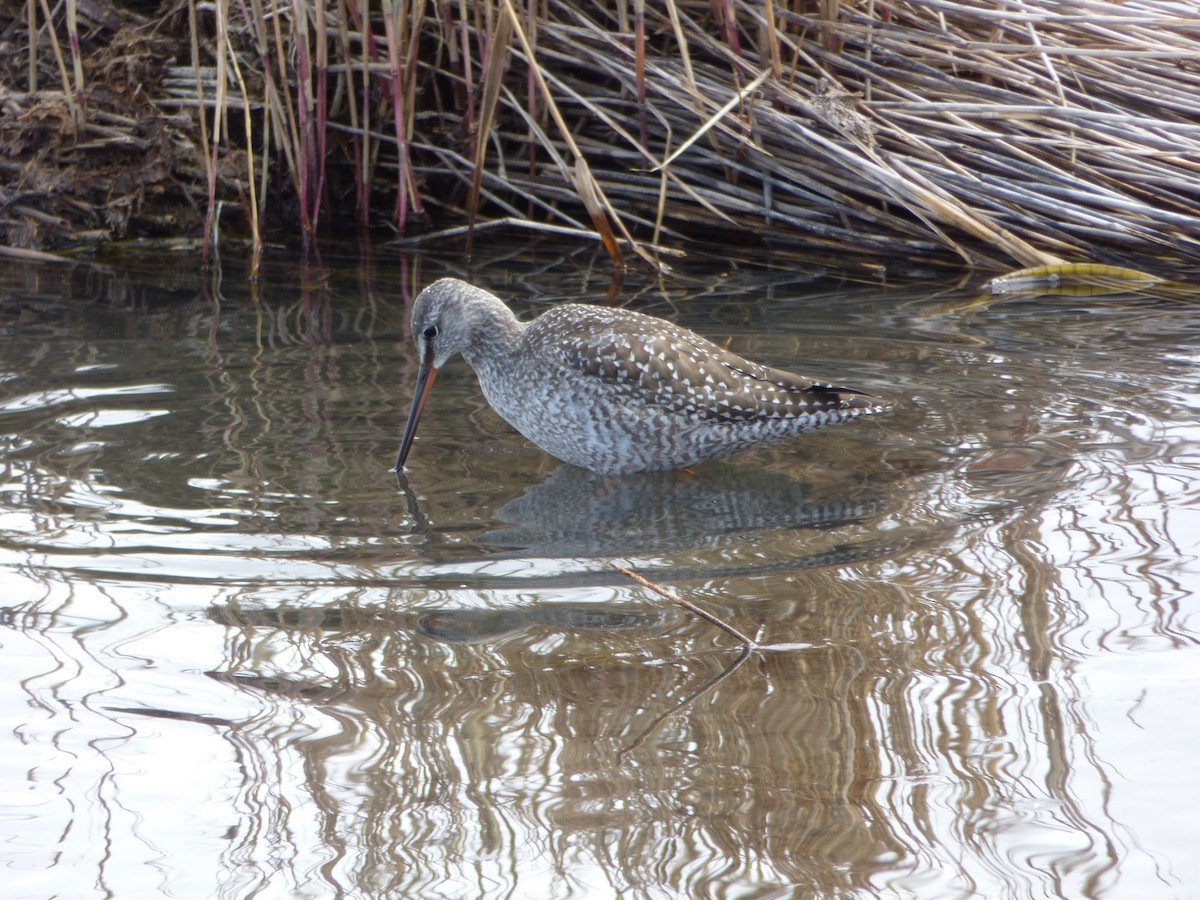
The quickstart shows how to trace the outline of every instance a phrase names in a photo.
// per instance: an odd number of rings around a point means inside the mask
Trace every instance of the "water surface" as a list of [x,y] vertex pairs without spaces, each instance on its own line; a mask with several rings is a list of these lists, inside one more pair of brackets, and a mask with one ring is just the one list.
[[[254,293],[237,267],[201,274],[190,259],[149,255],[62,268],[0,265],[0,430],[4,443],[0,529],[3,821],[8,897],[406,897],[1187,896],[1200,881],[1194,839],[1200,780],[1195,763],[1200,507],[1197,498],[1200,314],[1188,291],[985,299],[973,284],[859,285],[807,272],[687,264],[667,283],[630,275],[622,297],[633,307],[676,320],[757,359],[873,391],[898,402],[895,412],[697,471],[605,479],[549,460],[490,412],[464,364],[441,374],[404,479],[389,474],[415,375],[405,312],[419,286],[450,273],[503,293],[523,315],[563,299],[603,300],[608,269],[590,251],[538,248],[467,264],[388,249],[306,265],[276,250]],[[768,646],[745,658],[731,637],[611,569],[614,561],[689,599]]]

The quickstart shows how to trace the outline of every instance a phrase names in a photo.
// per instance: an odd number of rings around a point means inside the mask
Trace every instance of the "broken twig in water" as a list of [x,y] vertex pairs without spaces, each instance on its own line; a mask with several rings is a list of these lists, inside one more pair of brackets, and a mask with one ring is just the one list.
[[610,562],[609,566],[615,570],[661,596],[681,606],[696,615],[728,633],[740,642],[747,651],[759,649],[758,643],[734,627],[713,614],[708,612],[695,604],[679,596],[668,589],[648,580],[635,572],[619,564]]
[[752,646],[745,646],[735,660],[669,709],[660,714],[628,745],[616,755],[620,759],[642,746],[651,735],[660,728],[665,721],[691,705],[700,697],[710,691],[718,684],[728,678],[744,664],[756,648]]

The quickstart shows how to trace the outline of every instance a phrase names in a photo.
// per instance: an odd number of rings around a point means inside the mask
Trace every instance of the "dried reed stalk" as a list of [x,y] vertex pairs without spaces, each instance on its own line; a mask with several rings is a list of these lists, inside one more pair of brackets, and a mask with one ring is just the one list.
[[[577,3],[572,0],[462,0],[434,5],[424,0],[294,0],[285,4],[188,5],[196,88],[183,92],[168,69],[154,89],[160,110],[195,109],[210,205],[249,192],[247,179],[260,178],[256,207],[270,195],[294,206],[304,235],[331,220],[365,222],[381,196],[394,200],[394,227],[407,234],[493,218],[596,232],[616,260],[629,251],[655,258],[642,242],[686,244],[690,238],[733,235],[799,255],[832,254],[843,264],[870,268],[949,263],[989,268],[1050,265],[1060,260],[1178,269],[1200,265],[1200,26],[1177,5],[1146,0],[1082,0],[1068,5],[1044,0],[872,0],[859,4],[765,0],[684,0]],[[45,0],[27,0],[24,18],[12,21],[30,35],[29,86],[57,77],[64,102],[79,108],[84,75],[74,0],[55,12]],[[220,141],[262,160],[239,174],[217,164]],[[231,132],[214,107],[245,112],[237,134]],[[34,53],[34,6],[51,26]],[[73,66],[68,68],[59,34],[70,42]],[[205,37],[219,14],[218,40]]]
[[[716,33],[703,27],[705,11],[696,4],[668,2],[663,22],[647,10],[648,30],[675,36],[676,46],[653,54],[572,5],[552,3],[541,29],[540,59],[521,61],[544,70],[562,104],[573,104],[585,119],[611,129],[607,142],[578,139],[600,184],[627,213],[653,207],[677,233],[733,224],[783,244],[861,247],[864,256],[934,259],[947,249],[974,266],[1047,265],[1061,259],[1144,260],[1162,257],[1194,262],[1200,258],[1196,150],[1197,32],[1185,20],[1107,3],[1084,4],[1078,16],[1063,16],[1031,4],[1016,4],[1012,17],[979,3],[937,3],[934,17],[915,4],[890,5],[885,19],[838,6],[819,19],[749,2],[732,3]],[[672,180],[666,194],[635,168],[638,151],[666,145],[667,135],[685,136],[669,157]],[[757,61],[728,39],[731,19],[761,36]],[[638,114],[637,138],[622,134],[611,122]],[[1154,98],[1138,91],[1147,71],[1152,74]],[[724,118],[712,143],[696,139]]]

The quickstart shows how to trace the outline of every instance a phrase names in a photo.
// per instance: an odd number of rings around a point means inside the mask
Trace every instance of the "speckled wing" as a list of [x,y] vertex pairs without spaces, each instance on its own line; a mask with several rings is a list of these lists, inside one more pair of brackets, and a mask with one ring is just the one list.
[[675,325],[631,311],[568,304],[545,313],[535,323],[528,338],[540,345],[535,351],[555,358],[564,368],[604,384],[623,397],[678,414],[709,421],[747,421],[798,417],[808,413],[874,405],[854,390],[815,383],[798,375],[751,362]]

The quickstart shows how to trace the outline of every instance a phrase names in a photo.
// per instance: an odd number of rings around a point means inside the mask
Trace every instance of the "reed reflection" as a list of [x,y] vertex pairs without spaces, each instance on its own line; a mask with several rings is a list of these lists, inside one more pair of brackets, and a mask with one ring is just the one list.
[[[711,894],[733,880],[784,882],[818,891],[866,889],[881,860],[909,853],[873,796],[879,774],[872,726],[863,702],[871,680],[864,656],[845,647],[772,654],[741,664],[737,652],[696,651],[711,639],[705,626],[642,608],[593,610],[584,628],[547,603],[552,613],[485,639],[475,630],[463,641],[458,625],[486,615],[455,618],[447,641],[445,611],[435,610],[432,639],[429,614],[413,614],[410,631],[381,616],[288,617],[263,611],[242,619],[257,623],[231,631],[231,669],[209,676],[263,697],[267,709],[298,704],[327,721],[317,737],[282,743],[272,723],[292,716],[284,711],[237,725],[229,738],[261,757],[251,771],[276,769],[279,757],[295,753],[303,760],[306,790],[322,816],[321,833],[337,836],[340,864],[326,875],[331,888],[365,896],[418,896],[423,892],[503,894],[547,876],[553,896],[638,884],[672,884],[693,897]],[[266,828],[275,806],[255,780],[246,781],[242,803]],[[232,620],[235,614],[213,611],[214,620]],[[297,669],[267,674],[272,665]]]
[[[395,447],[401,310],[288,290],[256,307],[204,303],[106,312],[104,289],[70,307],[31,308],[33,339],[5,343],[4,570],[5,778],[35,800],[9,847],[38,879],[64,872],[132,897],[154,862],[167,894],[208,897],[215,871],[222,896],[558,896],[670,894],[1094,896],[1186,888],[1190,768],[1158,761],[1195,736],[1183,710],[1194,669],[1196,574],[1188,525],[1196,510],[1196,357],[1200,328],[1193,306],[994,304],[960,315],[892,301],[852,343],[909,398],[866,454],[837,440],[626,488],[551,469],[461,390],[462,416],[436,436],[446,453],[414,480],[411,509],[398,499],[386,470]],[[606,559],[618,556],[781,651],[755,653],[741,664],[722,636],[607,571]],[[833,296],[813,316],[799,299],[780,316],[807,347]],[[740,300],[723,311],[740,324],[757,308]],[[848,344],[832,326],[821,338],[836,357]]]

